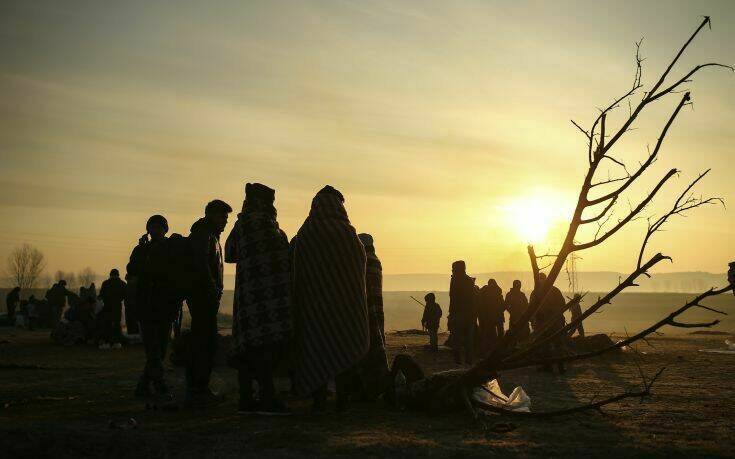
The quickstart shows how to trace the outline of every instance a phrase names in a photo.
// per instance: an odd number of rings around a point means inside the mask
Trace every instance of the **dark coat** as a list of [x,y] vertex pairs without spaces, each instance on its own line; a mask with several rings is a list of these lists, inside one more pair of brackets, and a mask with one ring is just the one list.
[[[546,297],[545,302],[538,309],[536,315],[536,321],[540,329],[546,329],[548,333],[554,332],[564,327],[565,321],[563,314],[566,307],[566,301],[560,290],[556,287],[552,286]],[[531,295],[531,303],[536,300],[537,293],[535,289]]]
[[460,326],[473,323],[477,321],[475,279],[464,274],[459,275],[452,275],[449,294],[450,298],[449,313],[449,320],[451,323],[450,329],[456,325]]
[[504,313],[505,307],[501,288],[496,284],[489,284],[481,287],[478,302],[478,316],[481,327],[486,326],[491,326],[504,323]]
[[191,228],[191,232],[189,237],[191,242],[197,273],[195,277],[197,285],[194,290],[201,292],[205,295],[214,297],[218,300],[221,296],[223,291],[223,256],[219,238],[221,237],[215,230],[211,222],[206,217],[200,219],[193,224]]
[[[525,294],[519,289],[512,288],[506,295],[505,302],[505,307],[509,314],[509,319],[510,329],[514,329],[518,327],[518,323],[521,318],[528,308],[528,300]],[[516,331],[518,334],[520,340],[526,339],[530,333],[529,326],[527,322],[522,328]]]
[[143,241],[133,249],[126,269],[128,276],[129,284],[135,289],[124,293],[135,295],[134,301],[126,303],[126,307],[134,307],[136,311],[136,317],[141,320],[152,318],[171,320],[177,312],[181,303],[164,275],[159,272],[157,261],[168,256],[167,237],[160,240]]
[[127,284],[117,276],[106,280],[102,283],[99,295],[105,305],[110,304],[121,304],[125,298]]
[[440,324],[440,320],[442,316],[442,311],[441,307],[438,303],[435,302],[431,303],[427,303],[425,306],[422,318],[422,325],[429,330],[435,330],[439,328]]

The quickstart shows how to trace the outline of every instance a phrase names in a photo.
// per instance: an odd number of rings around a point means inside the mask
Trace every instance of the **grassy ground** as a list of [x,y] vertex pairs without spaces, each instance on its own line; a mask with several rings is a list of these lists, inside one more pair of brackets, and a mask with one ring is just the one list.
[[[307,416],[307,401],[287,399],[297,413],[289,418],[238,417],[235,373],[227,368],[216,369],[213,386],[229,395],[226,403],[210,412],[148,411],[130,396],[143,361],[140,345],[121,350],[100,351],[91,347],[61,347],[50,344],[48,333],[4,330],[0,331],[0,446],[2,457],[223,457],[253,455],[264,457],[348,456],[352,457],[499,456],[551,457],[562,456],[735,456],[735,415],[735,356],[698,353],[698,349],[723,347],[721,336],[658,337],[642,347],[642,368],[650,375],[663,365],[669,368],[655,388],[655,397],[642,403],[632,399],[610,407],[603,414],[587,413],[548,420],[511,419],[491,415],[475,422],[462,412],[438,416],[394,411],[381,403],[355,406],[343,415],[330,414],[317,418]],[[519,384],[532,396],[533,409],[549,409],[584,402],[599,392],[601,397],[623,390],[640,381],[630,355],[622,355],[575,364],[564,377],[525,370],[505,374],[501,383],[507,392]],[[447,350],[435,357],[421,349],[426,337],[388,335],[390,356],[403,351],[415,355],[428,371],[454,367]],[[137,420],[137,430],[110,429],[110,421],[124,421],[130,418]],[[181,389],[182,370],[172,367],[167,377]],[[278,381],[283,390],[288,382]]]

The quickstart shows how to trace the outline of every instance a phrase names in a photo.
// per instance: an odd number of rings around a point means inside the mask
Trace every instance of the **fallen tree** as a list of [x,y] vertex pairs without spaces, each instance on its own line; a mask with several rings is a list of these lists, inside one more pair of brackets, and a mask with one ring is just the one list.
[[[468,370],[454,370],[406,381],[407,389],[402,392],[406,406],[438,411],[463,407],[476,416],[476,408],[513,415],[547,417],[574,413],[585,410],[599,410],[604,406],[627,398],[648,396],[664,369],[660,369],[650,380],[640,370],[642,385],[640,389],[619,394],[594,402],[550,412],[516,413],[471,399],[470,393],[473,389],[501,376],[507,370],[590,359],[645,339],[666,325],[683,328],[707,328],[718,324],[718,320],[702,323],[687,323],[680,321],[679,316],[693,308],[701,308],[716,314],[727,314],[701,304],[704,299],[733,290],[733,284],[707,290],[642,331],[601,349],[569,355],[548,355],[547,349],[554,340],[567,335],[581,323],[613,300],[622,291],[635,286],[641,276],[651,277],[650,270],[663,261],[672,261],[672,257],[659,253],[646,257],[648,246],[654,236],[673,216],[681,216],[696,208],[724,203],[720,197],[701,197],[694,194],[694,188],[710,171],[704,171],[686,186],[670,208],[658,217],[647,217],[647,229],[642,240],[635,267],[616,287],[596,301],[562,329],[549,333],[535,333],[529,342],[519,343],[519,336],[515,331],[523,328],[545,304],[548,295],[569,257],[576,253],[599,246],[632,222],[639,219],[662,189],[680,172],[674,168],[668,170],[647,193],[613,222],[614,216],[624,198],[630,202],[630,190],[659,158],[666,137],[683,108],[691,105],[691,93],[681,89],[701,70],[709,67],[735,70],[732,66],[712,62],[698,65],[677,78],[671,78],[672,70],[692,42],[705,27],[711,26],[710,17],[705,17],[652,86],[644,91],[641,42],[636,43],[636,70],[631,88],[600,111],[588,130],[576,122],[571,122],[585,137],[588,168],[580,189],[576,206],[563,241],[554,254],[537,255],[533,246],[527,247],[535,282],[535,295],[517,327],[512,327],[489,354]],[[632,173],[624,160],[613,154],[613,149],[634,126],[635,122],[651,104],[680,93],[680,97],[663,126],[653,149],[649,149],[647,157]],[[628,113],[616,129],[611,129],[608,116],[624,104],[628,104]],[[618,172],[603,179],[597,178],[604,163]],[[594,234],[587,241],[579,241],[590,226]],[[543,268],[539,268],[539,261],[548,258],[554,260]],[[566,308],[582,300],[583,294],[571,299]],[[549,268],[545,281],[538,276],[542,270]]]

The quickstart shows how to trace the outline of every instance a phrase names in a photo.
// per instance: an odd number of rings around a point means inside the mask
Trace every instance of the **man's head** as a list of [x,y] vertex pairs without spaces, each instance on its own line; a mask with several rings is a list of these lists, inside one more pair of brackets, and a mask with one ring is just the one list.
[[539,276],[539,281],[541,282],[545,282],[547,279],[547,275],[544,273],[540,273]]
[[67,284],[67,282],[65,280],[61,279],[60,281],[59,279],[58,285],[63,286],[61,287],[65,287]]
[[487,283],[487,285],[492,286],[496,286],[497,284],[496,280],[494,278],[490,278]]
[[435,301],[435,294],[433,293],[427,293],[424,298],[427,303],[434,303]]
[[519,289],[520,289],[522,285],[520,280],[514,280],[513,283],[513,288],[518,290]]
[[465,274],[466,270],[466,268],[465,261],[461,260],[457,260],[459,261],[455,261],[452,265],[452,274]]
[[120,276],[118,269],[114,268],[110,271],[110,278],[119,278]]
[[167,219],[161,215],[152,215],[148,220],[146,224],[146,230],[150,235],[152,239],[157,240],[163,238],[169,229]]
[[215,231],[219,234],[223,232],[227,224],[229,214],[234,210],[225,201],[217,199],[208,203],[205,208],[205,216],[214,226]]

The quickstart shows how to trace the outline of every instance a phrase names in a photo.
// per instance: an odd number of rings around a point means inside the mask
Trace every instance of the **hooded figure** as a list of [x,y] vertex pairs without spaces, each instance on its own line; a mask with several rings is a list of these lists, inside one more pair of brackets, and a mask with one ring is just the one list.
[[503,335],[504,331],[504,303],[501,289],[498,285],[495,279],[489,279],[487,285],[483,286],[480,290],[478,309],[478,313],[480,336],[480,348],[482,353],[485,354],[489,352]]
[[358,236],[364,247],[367,259],[366,264],[366,283],[367,301],[370,335],[370,348],[368,354],[358,367],[362,385],[361,392],[367,399],[373,399],[382,393],[389,371],[385,347],[384,320],[382,289],[382,265],[376,254],[372,235],[361,232]]
[[315,411],[323,411],[326,395],[326,385],[330,379],[336,378],[338,383],[338,399],[340,395],[340,375],[351,370],[366,354],[370,345],[370,339],[365,276],[366,272],[366,257],[364,248],[350,222],[343,204],[344,198],[340,192],[328,186],[317,193],[312,202],[310,214],[300,229],[293,243],[293,302],[296,326],[296,356],[293,385],[296,392],[303,395],[311,394],[315,396]]
[[[284,344],[290,335],[292,326],[289,297],[289,246],[287,236],[278,226],[274,205],[275,191],[265,185],[247,183],[245,190],[246,196],[242,210],[225,244],[225,262],[236,263],[236,278],[233,309],[233,347],[230,357],[232,364],[238,368],[240,387],[240,411],[268,411],[287,412],[286,408],[275,397],[273,373],[278,363]],[[253,399],[252,380],[257,379],[260,392],[259,404]]]
[[528,323],[523,324],[523,326],[519,326],[519,321],[528,308],[528,299],[521,289],[521,280],[514,280],[512,289],[506,294],[505,303],[505,307],[509,314],[509,329],[513,329],[518,338],[518,342],[525,341],[530,335],[530,329]]

